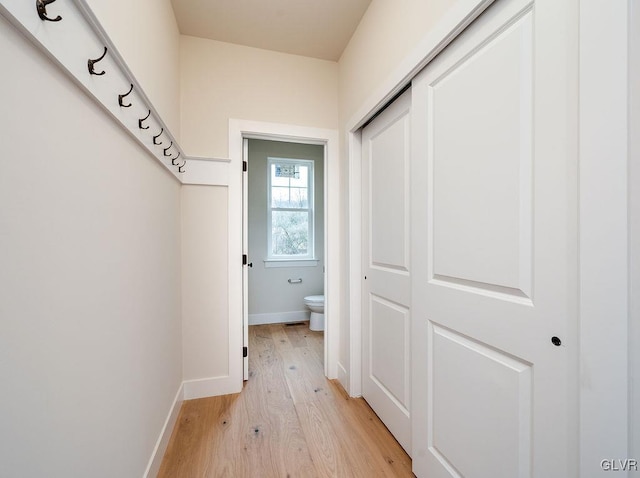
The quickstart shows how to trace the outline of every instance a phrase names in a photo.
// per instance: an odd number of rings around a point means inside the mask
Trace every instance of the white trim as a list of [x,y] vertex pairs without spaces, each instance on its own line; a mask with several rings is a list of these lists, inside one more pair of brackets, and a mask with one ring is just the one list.
[[396,95],[432,60],[487,8],[496,0],[457,0],[438,23],[417,45],[367,99],[347,123],[345,133],[348,143],[349,187],[349,308],[350,315],[349,332],[349,377],[342,384],[351,396],[361,396],[361,363],[362,357],[361,336],[361,288],[362,266],[360,257],[361,243],[361,141],[360,128],[379,111]]
[[349,352],[349,373],[341,383],[351,397],[360,397],[362,393],[362,262],[362,166],[361,158],[362,148],[362,139],[361,130],[348,133],[349,147],[349,270],[350,291],[349,314],[350,319],[349,326],[350,347]]
[[182,174],[181,180],[183,184],[192,185],[225,186],[229,184],[229,160],[220,160],[212,158],[201,158],[187,157],[187,166]]
[[629,329],[629,336],[631,383],[629,400],[630,406],[630,417],[631,427],[629,453],[630,457],[640,457],[640,85],[640,4],[630,0],[629,43],[629,153],[629,235],[630,257],[629,294],[630,300]]
[[181,384],[177,392],[171,407],[153,451],[147,467],[143,476],[146,478],[151,478],[157,476],[172,433],[178,418],[181,407],[184,400],[184,385]]
[[302,311],[281,312],[273,313],[249,314],[249,325],[279,324],[280,323],[291,323],[309,321],[310,310],[304,310]]
[[284,268],[307,267],[317,267],[320,260],[314,259],[290,259],[286,260],[274,259],[264,259],[264,268]]
[[[220,376],[218,377],[213,377],[189,380],[183,381],[184,393],[184,400],[189,400],[238,393],[242,390],[242,380],[240,380],[240,389],[238,389],[236,377],[232,376]],[[240,361],[240,368],[242,373],[242,361]],[[237,355],[242,357],[242,354],[238,353]]]
[[347,390],[344,386],[345,383],[348,383],[348,374],[346,369],[341,362],[338,362],[337,365],[338,370],[338,374],[337,379],[346,391]]
[[580,476],[595,476],[600,470],[600,459],[640,458],[628,455],[629,416],[628,411],[628,289],[627,141],[628,79],[627,75],[628,19],[628,1],[602,3],[597,0],[581,0],[579,20],[580,76],[579,134],[580,140],[580,212],[579,216],[580,298]]
[[[325,327],[325,374],[329,379],[337,378],[337,363],[339,339],[341,301],[341,283],[339,250],[341,242],[340,229],[340,168],[337,130],[245,120],[229,119],[229,155],[231,159],[229,189],[229,258],[236,258],[235,262],[230,262],[229,273],[229,342],[230,350],[241,346],[242,282],[241,267],[238,267],[242,241],[242,176],[243,138],[269,139],[273,140],[325,145],[325,171],[324,192],[325,214],[325,315],[327,319]],[[230,356],[230,368],[236,361],[241,364],[237,358]]]

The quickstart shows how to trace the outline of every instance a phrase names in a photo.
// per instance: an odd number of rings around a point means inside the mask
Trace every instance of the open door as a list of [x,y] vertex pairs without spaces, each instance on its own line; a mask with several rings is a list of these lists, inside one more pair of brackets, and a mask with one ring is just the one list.
[[242,286],[243,288],[243,305],[242,309],[243,325],[243,380],[247,381],[249,376],[248,363],[248,347],[249,343],[248,332],[248,271],[250,263],[248,257],[248,166],[248,139],[243,137],[243,166],[242,183],[243,201],[242,205],[243,209],[243,225],[242,240],[243,262]]

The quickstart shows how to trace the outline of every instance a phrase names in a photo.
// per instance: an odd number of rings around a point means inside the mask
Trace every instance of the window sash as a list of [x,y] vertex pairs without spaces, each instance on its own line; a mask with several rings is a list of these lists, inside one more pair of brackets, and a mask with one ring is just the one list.
[[[276,260],[280,261],[285,260],[307,260],[314,259],[315,255],[314,250],[314,161],[298,159],[268,158],[268,169],[267,226],[267,260]],[[306,214],[307,220],[307,245],[306,254],[276,254],[273,250],[275,237],[273,229],[274,213],[287,212]],[[295,185],[291,184],[294,181],[289,181],[289,186],[284,186],[279,180],[277,185],[273,184],[273,174],[272,170],[274,164],[297,165],[308,168],[306,188],[297,181]],[[273,207],[273,188],[284,188],[297,189],[302,188],[307,189],[307,207]]]

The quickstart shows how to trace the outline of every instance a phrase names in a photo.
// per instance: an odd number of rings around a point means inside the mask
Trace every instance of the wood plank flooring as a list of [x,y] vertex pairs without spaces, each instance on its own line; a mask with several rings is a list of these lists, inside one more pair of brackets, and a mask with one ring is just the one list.
[[249,379],[240,394],[186,401],[183,404],[158,476],[162,478],[243,477],[277,478],[316,477],[412,477],[411,460],[363,399],[351,399],[336,381],[328,381],[323,374],[323,333],[310,331],[307,323],[296,325],[273,324],[250,327]]

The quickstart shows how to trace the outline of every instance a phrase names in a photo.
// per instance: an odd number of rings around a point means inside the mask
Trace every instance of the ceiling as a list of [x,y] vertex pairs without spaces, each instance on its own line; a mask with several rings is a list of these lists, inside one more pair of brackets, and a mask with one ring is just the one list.
[[372,0],[171,0],[181,34],[327,60],[337,61],[340,57],[371,1]]

